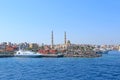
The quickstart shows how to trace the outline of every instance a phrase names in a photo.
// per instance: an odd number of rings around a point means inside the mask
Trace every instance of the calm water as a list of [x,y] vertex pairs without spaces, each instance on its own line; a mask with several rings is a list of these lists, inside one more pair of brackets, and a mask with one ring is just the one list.
[[99,58],[0,58],[0,80],[120,80],[120,53],[116,52],[111,52],[108,54],[103,55],[103,57]]

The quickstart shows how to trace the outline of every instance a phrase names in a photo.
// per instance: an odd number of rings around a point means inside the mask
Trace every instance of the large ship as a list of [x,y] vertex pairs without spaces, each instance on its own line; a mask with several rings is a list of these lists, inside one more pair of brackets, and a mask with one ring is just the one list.
[[[53,52],[54,53],[41,52],[42,51],[35,52],[22,50],[17,51],[14,55],[14,57],[30,57],[34,58],[47,57],[54,57],[52,58],[57,57],[63,57],[63,54],[61,54]],[[44,50],[43,49],[43,51],[44,51]]]
[[20,50],[18,51],[14,54],[14,57],[42,57],[42,55],[38,53],[30,51]]

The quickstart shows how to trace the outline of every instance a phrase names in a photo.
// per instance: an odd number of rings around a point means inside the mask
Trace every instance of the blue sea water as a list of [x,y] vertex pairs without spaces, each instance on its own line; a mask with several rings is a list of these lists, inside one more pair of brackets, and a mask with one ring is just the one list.
[[104,54],[102,57],[98,58],[0,58],[0,80],[120,80],[120,54],[119,52],[115,52],[111,51],[113,52],[109,52],[109,54]]

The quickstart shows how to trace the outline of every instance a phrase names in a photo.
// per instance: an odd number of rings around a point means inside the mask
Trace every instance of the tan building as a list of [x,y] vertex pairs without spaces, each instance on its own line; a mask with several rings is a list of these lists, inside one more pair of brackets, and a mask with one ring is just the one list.
[[35,48],[33,49],[37,48],[36,49],[39,47],[37,43],[31,43],[29,46],[29,48]]

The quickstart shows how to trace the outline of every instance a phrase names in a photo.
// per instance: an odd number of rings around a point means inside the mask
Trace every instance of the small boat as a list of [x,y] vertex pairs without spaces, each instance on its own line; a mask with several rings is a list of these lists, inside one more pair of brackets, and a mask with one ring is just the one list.
[[42,55],[41,54],[30,51],[18,50],[20,51],[17,51],[14,55],[14,57],[34,57],[32,58],[37,57],[42,57]]
[[108,54],[109,51],[96,51],[97,54]]

